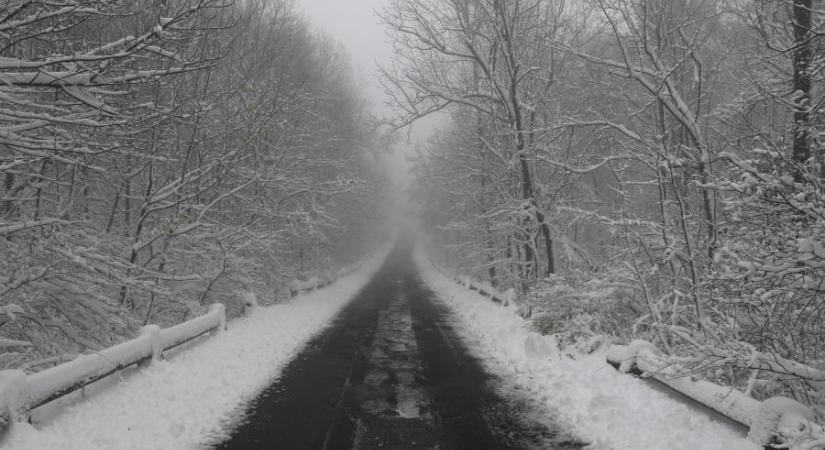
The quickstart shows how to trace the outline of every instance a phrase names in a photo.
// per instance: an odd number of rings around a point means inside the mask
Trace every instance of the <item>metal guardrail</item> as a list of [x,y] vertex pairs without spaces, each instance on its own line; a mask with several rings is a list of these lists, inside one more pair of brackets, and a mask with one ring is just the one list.
[[[138,337],[94,353],[82,355],[70,361],[29,375],[21,370],[0,370],[0,437],[14,421],[27,420],[32,410],[53,401],[136,364],[146,364],[163,358],[164,353],[210,333],[226,330],[226,313],[224,304],[217,303],[210,306],[208,312],[201,316],[168,328],[162,329],[156,325],[148,325],[141,328]],[[363,259],[356,264],[338,272],[335,279],[317,283],[310,290],[318,290],[355,271],[364,263]],[[244,314],[248,314],[258,306],[253,299],[246,299],[243,304]]]
[[324,279],[314,276],[306,281],[293,280],[290,284],[289,289],[291,299],[302,293],[309,292],[327,287],[337,280],[354,272],[360,268],[366,260],[366,258],[364,258],[351,266],[343,268],[336,273],[333,277],[328,277]]
[[163,353],[201,336],[216,331],[223,331],[226,326],[225,305],[217,303],[210,306],[208,312],[204,315],[164,330],[156,325],[148,325],[141,329],[138,337],[94,353],[80,356],[68,362],[28,375],[21,370],[0,370],[0,432],[4,431],[13,420],[27,420],[31,410],[62,397],[133,365],[163,358]]
[[[807,407],[796,401],[785,397],[773,397],[761,402],[734,388],[720,385],[704,380],[695,380],[691,377],[681,375],[679,369],[662,358],[643,352],[633,351],[630,346],[614,345],[608,351],[606,357],[608,363],[622,372],[649,379],[692,402],[748,429],[748,438],[766,449],[813,450],[825,450],[825,431],[822,426],[816,423],[813,412]],[[775,429],[765,428],[767,419],[778,425]]]
[[[658,363],[635,354],[631,356],[632,360],[628,360],[626,346],[613,346],[607,354],[607,362],[615,368],[636,376],[645,376],[691,403],[704,407],[713,414],[749,429],[749,438],[767,450],[782,448],[792,450],[825,450],[825,432],[822,426],[815,423],[810,417],[802,436],[780,436],[776,434],[753,433],[756,418],[752,415],[765,415],[765,408],[773,408],[773,400],[779,400],[786,405],[793,405],[791,409],[795,412],[810,410],[803,405],[790,399],[776,397],[762,402],[733,389],[702,380],[694,380],[689,377],[674,376],[672,367],[665,363]],[[496,303],[503,304],[502,297],[488,292],[466,280],[459,277],[450,277],[456,283],[489,298]],[[782,412],[777,412],[774,420],[783,421]],[[446,273],[431,261],[434,267],[443,274]]]
[[504,304],[505,302],[500,294],[488,292],[483,288],[476,286],[471,283],[457,277],[452,280],[462,286],[466,287],[471,290],[478,292],[482,296],[489,298],[495,303],[500,304]]
[[482,287],[477,286],[466,280],[458,276],[449,276],[445,270],[437,265],[431,258],[429,262],[436,270],[446,277],[450,278],[456,283],[473,291],[477,292],[481,295],[488,298],[495,303],[503,305],[507,303],[504,298],[504,295],[494,292],[489,292]]
[[759,401],[736,390],[702,380],[694,380],[687,376],[678,376],[677,372],[674,367],[665,363],[657,363],[639,355],[630,355],[627,350],[628,346],[614,345],[607,351],[606,362],[621,372],[649,379],[673,391],[747,429],[751,428],[752,420],[752,412],[758,410],[760,405]]

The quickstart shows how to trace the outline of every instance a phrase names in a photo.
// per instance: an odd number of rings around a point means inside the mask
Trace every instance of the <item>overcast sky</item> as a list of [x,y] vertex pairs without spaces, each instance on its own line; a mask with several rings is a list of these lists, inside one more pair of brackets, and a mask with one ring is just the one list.
[[[378,13],[388,4],[388,0],[297,0],[297,4],[304,12],[317,29],[326,33],[341,43],[350,54],[356,75],[362,81],[365,94],[370,101],[374,113],[387,116],[391,112],[385,104],[387,99],[378,81],[377,64],[390,65],[392,58],[392,49],[385,28],[381,25]],[[397,188],[403,191],[409,182],[407,172],[409,165],[405,160],[415,145],[423,143],[432,132],[436,120],[430,120],[414,126],[411,134],[403,133],[396,152],[384,162],[393,175],[392,179],[398,182]]]
[[392,52],[386,33],[377,14],[387,4],[386,0],[297,0],[298,6],[302,8],[317,29],[326,33],[342,43],[351,55],[357,76],[365,83],[365,91],[375,109],[382,110],[385,99],[376,77],[376,63],[390,64]]

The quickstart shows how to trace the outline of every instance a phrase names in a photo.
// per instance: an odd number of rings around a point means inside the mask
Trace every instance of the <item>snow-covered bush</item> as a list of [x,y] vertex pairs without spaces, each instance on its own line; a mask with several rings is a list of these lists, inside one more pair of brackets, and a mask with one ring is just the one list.
[[598,277],[566,277],[556,276],[539,280],[528,292],[523,299],[532,312],[532,322],[536,329],[543,334],[557,335],[561,343],[571,343],[580,339],[600,335],[629,337],[636,319],[638,306],[633,305],[629,289],[614,281]]
[[131,337],[140,325],[140,318],[118,303],[117,294],[122,284],[152,289],[146,281],[127,275],[125,263],[116,257],[124,241],[107,236],[96,236],[90,228],[81,226],[66,226],[59,228],[49,228],[36,231],[17,233],[7,239],[0,239],[0,280],[5,289],[0,294],[0,305],[18,305],[18,314],[0,316],[0,336],[31,342],[30,347],[0,349],[0,368],[15,368],[24,362],[48,358],[64,352],[75,353],[99,349]]
[[733,170],[729,180],[719,183],[733,193],[726,199],[725,206],[730,218],[723,237],[724,247],[719,251],[711,278],[716,292],[737,308],[728,308],[742,340],[759,344],[762,348],[804,361],[825,359],[825,323],[821,315],[825,308],[825,200],[818,176],[812,172],[798,182],[783,169],[789,163],[776,153],[766,155],[762,151],[751,153],[747,159],[731,155]]
[[[708,277],[713,296],[725,300],[716,307],[724,315],[723,340],[713,345],[711,361],[719,365],[726,363],[735,368],[762,367],[749,381],[750,390],[759,398],[781,394],[791,396],[812,405],[821,418],[825,417],[825,295],[825,199],[820,179],[813,167],[801,167],[777,152],[757,149],[741,155],[727,154],[731,168],[729,176],[718,183],[728,194],[724,203],[729,219],[722,236],[723,246],[717,254]],[[797,381],[786,381],[789,370],[799,377]],[[807,364],[809,368],[799,369],[790,361]],[[765,363],[754,364],[754,358]]]

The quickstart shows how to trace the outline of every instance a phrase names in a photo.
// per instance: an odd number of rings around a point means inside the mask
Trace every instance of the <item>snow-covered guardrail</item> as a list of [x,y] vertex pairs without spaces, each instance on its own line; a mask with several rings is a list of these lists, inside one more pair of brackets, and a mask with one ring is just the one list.
[[[183,323],[163,329],[156,325],[143,326],[136,338],[94,353],[80,356],[68,362],[28,375],[22,370],[0,370],[0,436],[15,420],[26,420],[33,409],[55,400],[131,366],[162,359],[165,352],[210,333],[226,329],[226,314],[224,304],[217,303],[210,306],[206,314]],[[305,286],[297,292],[320,289],[331,284],[337,279],[350,274],[359,268],[366,261],[362,259],[356,264],[343,268],[325,281],[318,279],[310,286]],[[244,314],[249,314],[258,306],[254,296],[250,295],[242,301]]]
[[[481,284],[474,284],[469,278],[455,277],[451,279],[456,283],[471,290],[476,292],[482,296],[488,298],[495,303],[504,306],[514,306],[518,314],[523,318],[529,318],[532,313],[529,305],[519,304],[514,303],[516,295],[514,289],[509,289],[502,293],[497,291],[495,288]],[[434,265],[439,271],[443,272]]]
[[364,262],[367,259],[365,258],[352,265],[339,269],[336,273],[321,277],[315,276],[310,277],[306,280],[293,279],[288,284],[288,288],[290,292],[290,297],[294,297],[301,293],[320,289],[329,286],[337,280],[357,270]]
[[473,291],[477,292],[481,295],[488,298],[495,303],[503,305],[507,305],[511,300],[512,295],[508,292],[503,294],[498,292],[492,287],[475,284],[468,278],[464,278],[460,276],[449,276],[445,270],[437,265],[433,260],[430,260],[430,264],[438,271],[443,274],[448,278],[450,278],[456,283]]
[[736,389],[719,385],[705,380],[695,380],[688,376],[684,376],[678,367],[668,362],[663,353],[649,342],[638,340],[628,345],[614,345],[609,348],[606,356],[607,362],[622,372],[648,377],[662,385],[748,428],[748,438],[766,449],[813,450],[825,450],[825,429],[815,422],[815,414],[806,406],[786,397],[773,397],[761,402]]
[[486,288],[477,286],[466,280],[457,277],[453,280],[460,285],[466,287],[471,290],[478,292],[482,296],[489,298],[495,303],[501,304],[505,304],[506,302],[504,298],[504,295],[493,292],[489,292]]
[[13,420],[25,420],[31,410],[50,402],[133,365],[162,358],[164,352],[211,332],[225,330],[226,318],[224,304],[212,304],[205,315],[166,329],[161,329],[156,325],[148,325],[140,329],[139,337],[91,354],[83,355],[66,363],[29,375],[20,370],[8,370],[0,371],[0,432],[4,431]]
[[[741,425],[748,429],[748,439],[767,449],[810,450],[825,450],[825,427],[816,423],[816,417],[811,409],[794,400],[783,397],[773,397],[761,402],[736,389],[682,375],[683,371],[667,361],[662,352],[649,342],[639,340],[627,345],[614,345],[609,348],[606,356],[607,362],[622,372],[650,378],[662,386],[691,400],[696,403]],[[448,277],[458,284],[489,298],[496,303],[505,304],[507,295],[495,293],[492,289],[481,287],[469,280],[461,277]],[[442,273],[446,272],[433,263],[434,267]]]

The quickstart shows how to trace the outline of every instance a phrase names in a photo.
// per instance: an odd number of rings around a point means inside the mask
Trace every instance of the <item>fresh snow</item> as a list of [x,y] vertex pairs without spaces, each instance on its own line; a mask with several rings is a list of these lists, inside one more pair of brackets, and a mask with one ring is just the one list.
[[749,433],[749,438],[753,441],[765,445],[772,444],[774,439],[794,450],[802,450],[819,449],[825,447],[825,432],[815,421],[815,415],[811,409],[793,400],[783,397],[773,397],[764,401],[753,420],[753,424]]
[[715,450],[760,450],[759,446],[747,440],[742,432],[702,414],[662,392],[652,389],[642,380],[622,374],[606,363],[604,350],[583,354],[571,349],[560,349],[554,337],[538,335],[512,308],[504,308],[442,276],[419,254],[417,259],[423,278],[454,313],[458,330],[465,342],[493,374],[513,383],[529,397],[538,399],[562,429],[589,443],[592,450],[624,449]]
[[749,426],[761,407],[761,402],[738,390],[702,380],[694,380],[690,377],[682,375],[679,371],[654,344],[643,340],[634,340],[628,346],[616,345],[610,346],[606,352],[607,361],[619,365],[619,372],[627,372],[636,368],[655,379],[659,382],[728,417],[744,425]]
[[246,404],[277,378],[284,367],[364,286],[384,258],[375,257],[353,274],[336,282],[326,289],[315,291],[269,307],[256,308],[250,316],[236,319],[228,324],[228,330],[176,352],[166,360],[153,362],[150,366],[114,375],[86,389],[33,411],[33,424],[17,423],[0,444],[0,448],[23,450],[61,449],[68,450],[119,449],[183,449],[200,448],[231,431],[232,420],[238,420]]
[[11,320],[16,320],[16,313],[21,315],[25,313],[24,309],[18,305],[14,304],[9,304],[4,306],[0,306],[0,314],[8,316]]
[[222,329],[226,327],[225,310],[224,304],[212,304],[209,313],[196,318],[162,330],[160,332],[160,339],[163,348],[168,348],[187,341],[190,337],[199,335],[213,329],[217,323],[218,329]]
[[160,359],[161,351],[172,348],[214,329],[223,330],[225,326],[225,308],[223,304],[215,304],[210,306],[208,313],[178,325],[162,330],[157,325],[147,325],[141,329],[138,337],[97,352],[80,356],[68,362],[23,377],[24,383],[4,384],[0,383],[0,406],[9,418],[15,419],[17,411],[28,409],[29,405],[39,405],[58,392],[64,392],[75,386],[84,384],[150,357],[154,360]]
[[321,284],[321,280],[316,276],[311,276],[308,280],[304,281],[295,279],[290,282],[288,287],[291,292],[297,293],[310,290],[314,290]]

